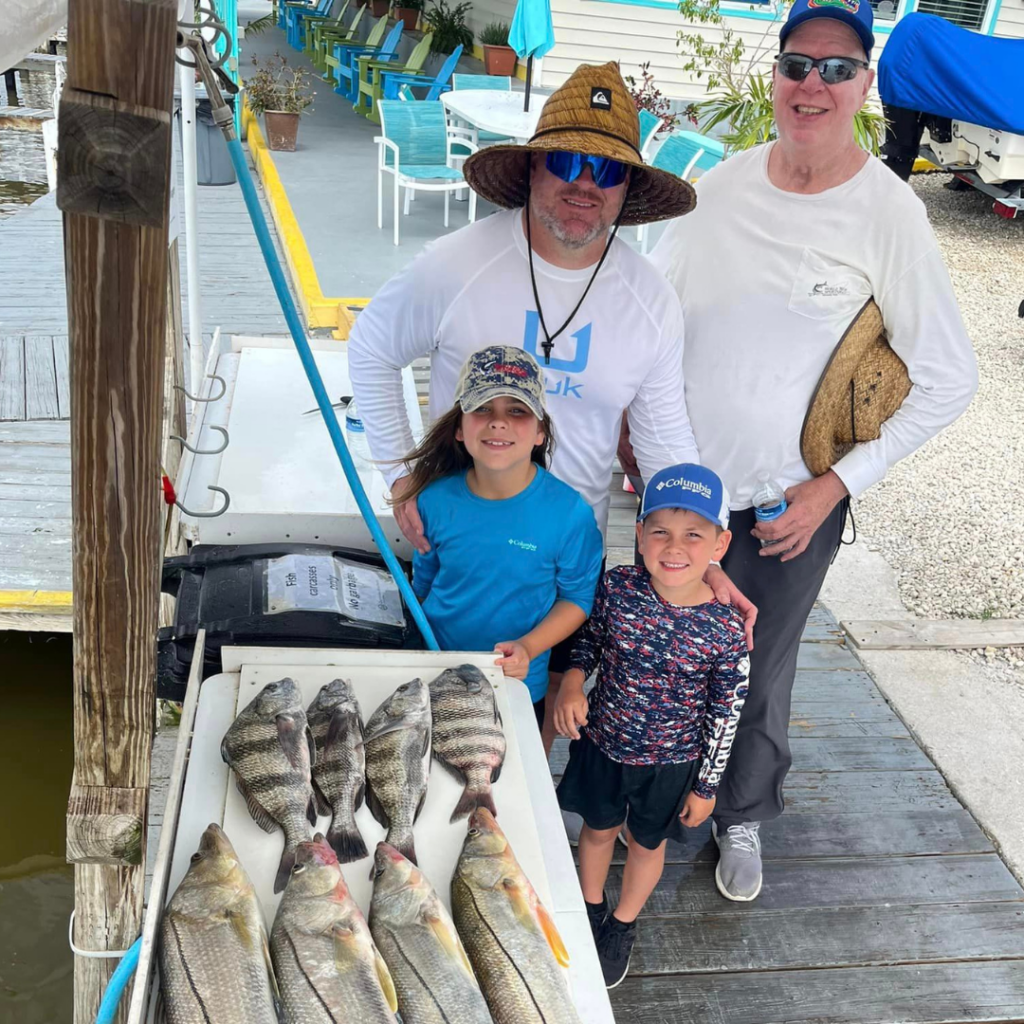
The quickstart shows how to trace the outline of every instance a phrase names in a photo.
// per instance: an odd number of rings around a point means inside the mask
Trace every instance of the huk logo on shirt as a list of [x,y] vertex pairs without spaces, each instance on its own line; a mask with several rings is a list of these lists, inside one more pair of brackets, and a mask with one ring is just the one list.
[[595,108],[603,110],[610,111],[611,107],[611,95],[608,89],[601,87],[592,87],[591,92],[591,108]]
[[829,285],[827,281],[815,283],[811,291],[808,293],[809,297],[831,297],[848,295],[849,291],[845,285]]
[[534,356],[544,373],[546,395],[583,399],[582,390],[585,385],[572,375],[582,374],[588,366],[592,324],[588,324],[569,336],[563,334],[556,339],[553,351],[569,351],[571,342],[575,342],[575,354],[572,359],[557,358],[553,353],[549,362],[545,362],[544,352],[539,343],[539,317],[536,311],[527,310],[526,315],[523,345],[524,350]]

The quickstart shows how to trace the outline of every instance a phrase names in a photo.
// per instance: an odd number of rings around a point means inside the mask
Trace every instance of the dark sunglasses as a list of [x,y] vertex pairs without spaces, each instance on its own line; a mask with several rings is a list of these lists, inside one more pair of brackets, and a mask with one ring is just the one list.
[[562,151],[553,151],[546,154],[546,169],[565,182],[570,183],[577,179],[585,167],[589,166],[595,184],[602,189],[614,187],[623,183],[627,175],[628,166],[622,162],[605,157]]
[[849,81],[856,77],[859,69],[867,69],[870,65],[863,61],[846,57],[829,57],[818,59],[796,53],[781,53],[775,57],[780,73],[789,80],[802,81],[816,68],[823,82],[829,85],[834,85]]

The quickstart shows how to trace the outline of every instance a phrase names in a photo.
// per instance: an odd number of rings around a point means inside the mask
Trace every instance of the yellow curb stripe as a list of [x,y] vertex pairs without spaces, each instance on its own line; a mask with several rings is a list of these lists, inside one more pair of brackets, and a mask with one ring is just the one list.
[[72,592],[60,592],[21,590],[0,590],[0,611],[11,613],[35,613],[46,612],[50,614],[70,614],[72,606]]
[[248,145],[265,192],[284,252],[289,274],[298,296],[301,311],[308,328],[335,328],[333,336],[341,340],[347,338],[353,318],[348,306],[363,307],[369,302],[368,298],[327,297],[323,294],[312,258],[256,118],[245,104],[242,115]]

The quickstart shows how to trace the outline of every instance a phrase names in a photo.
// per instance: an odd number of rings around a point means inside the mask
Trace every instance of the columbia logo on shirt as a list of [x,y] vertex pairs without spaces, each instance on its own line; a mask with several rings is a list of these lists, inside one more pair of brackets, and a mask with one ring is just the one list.
[[509,545],[515,546],[525,551],[529,551],[533,552],[537,551],[537,544],[521,540],[511,538],[508,541]]

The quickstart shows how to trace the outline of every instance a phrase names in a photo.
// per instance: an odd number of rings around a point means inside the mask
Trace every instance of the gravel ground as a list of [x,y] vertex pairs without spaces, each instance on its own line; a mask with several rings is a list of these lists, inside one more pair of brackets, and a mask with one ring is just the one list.
[[[970,408],[955,424],[898,465],[855,504],[859,541],[880,552],[894,569],[903,602],[911,614],[923,617],[1024,618],[1024,322],[1016,313],[1024,295],[1024,217],[1009,222],[992,213],[990,199],[974,191],[953,192],[943,187],[949,176],[937,173],[912,177],[912,186],[925,203],[953,282],[963,316],[980,364],[980,388]],[[1005,667],[1024,668],[1024,648],[976,653],[981,660],[1008,662]]]

